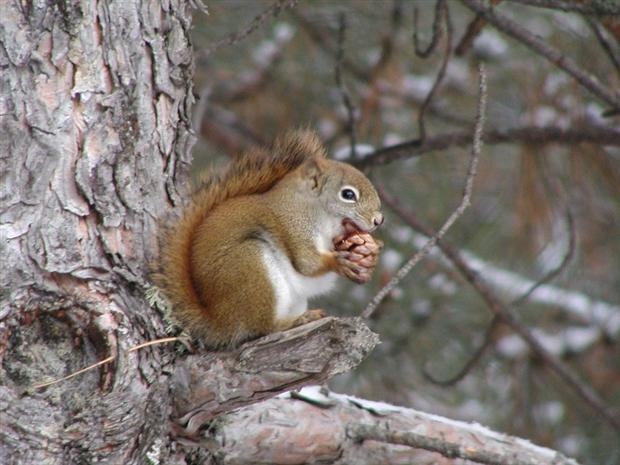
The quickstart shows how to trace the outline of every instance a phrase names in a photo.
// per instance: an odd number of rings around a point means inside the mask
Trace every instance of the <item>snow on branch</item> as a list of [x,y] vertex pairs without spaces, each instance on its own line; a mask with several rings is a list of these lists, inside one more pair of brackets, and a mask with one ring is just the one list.
[[579,465],[576,461],[553,450],[535,445],[526,440],[496,432],[478,424],[457,421],[415,410],[333,393],[313,385],[240,410],[224,416],[212,426],[203,439],[224,464],[263,463],[281,464],[290,463],[328,463],[335,464],[368,463],[457,465],[468,459],[482,464],[505,465]]
[[175,402],[173,430],[177,436],[192,437],[209,421],[218,415],[274,396],[281,392],[311,384],[322,383],[334,375],[348,371],[359,364],[378,342],[378,336],[369,330],[361,318],[339,318],[327,317],[314,322],[285,331],[272,334],[245,344],[233,351],[204,353],[187,356],[176,364],[172,379],[173,398]]
[[[595,299],[581,292],[566,289],[550,284],[541,284],[528,297],[529,302],[541,305],[551,306],[561,310],[582,322],[603,332],[609,337],[615,338],[620,332],[620,305],[616,305],[603,301]],[[536,281],[492,264],[469,251],[461,250],[460,254],[465,263],[482,277],[486,283],[509,299],[513,299],[520,296],[534,285]],[[418,248],[423,247],[428,238],[420,234],[415,234],[412,243]],[[451,266],[438,250],[429,255],[435,259],[439,259],[447,266]]]

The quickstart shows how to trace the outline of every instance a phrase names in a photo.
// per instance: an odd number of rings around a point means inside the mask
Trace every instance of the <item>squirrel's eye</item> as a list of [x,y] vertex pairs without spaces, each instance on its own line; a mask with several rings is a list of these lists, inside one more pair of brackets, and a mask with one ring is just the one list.
[[345,201],[346,202],[350,202],[352,203],[357,201],[358,195],[355,189],[350,187],[345,187],[341,189],[340,194],[341,199]]

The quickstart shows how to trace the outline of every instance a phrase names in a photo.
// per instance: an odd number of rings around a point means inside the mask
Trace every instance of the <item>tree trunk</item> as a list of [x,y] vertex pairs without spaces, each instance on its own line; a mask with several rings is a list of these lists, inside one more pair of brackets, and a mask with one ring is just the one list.
[[[2,203],[0,211],[1,254],[6,264],[0,276],[0,358],[0,464],[122,463],[126,464],[186,462],[181,443],[192,443],[200,429],[217,415],[310,383],[319,383],[358,364],[379,340],[360,320],[327,319],[252,342],[233,352],[186,356],[179,361],[171,345],[152,345],[133,351],[135,345],[167,336],[163,317],[145,301],[149,266],[156,258],[158,221],[186,197],[192,133],[190,127],[192,53],[189,41],[190,14],[187,1],[43,2],[25,6],[18,1],[0,0],[1,119]],[[109,356],[112,362],[41,389],[34,387],[50,379],[55,381]]]
[[[165,457],[170,406],[166,370],[171,361],[169,348],[155,345],[126,355],[127,347],[166,335],[161,316],[146,304],[142,289],[156,249],[157,222],[162,213],[182,197],[174,178],[187,170],[192,142],[189,112],[194,99],[191,90],[193,61],[189,45],[190,13],[186,0],[116,1],[69,0],[65,2],[0,0],[1,133],[0,148],[2,183],[0,219],[2,270],[0,277],[0,354],[3,358],[0,379],[0,463],[45,464],[92,463],[103,458],[110,463],[142,463],[149,454]],[[37,393],[27,389],[45,379],[59,378],[100,359],[121,353],[115,362]]]

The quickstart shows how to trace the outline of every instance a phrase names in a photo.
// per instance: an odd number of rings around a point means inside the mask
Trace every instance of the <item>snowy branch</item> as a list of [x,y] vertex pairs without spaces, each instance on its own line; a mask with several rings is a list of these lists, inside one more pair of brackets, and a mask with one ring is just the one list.
[[579,465],[574,461],[555,451],[534,445],[526,440],[498,433],[478,424],[457,421],[414,410],[333,393],[315,385],[226,415],[206,435],[210,450],[226,459],[221,463],[271,463],[275,465],[289,463],[331,463],[336,465],[354,463],[431,463],[439,465],[455,465],[463,461],[454,459],[474,460],[478,463],[498,465]]
[[[540,305],[549,306],[565,312],[578,321],[589,326],[597,333],[603,333],[606,337],[617,338],[620,334],[620,305],[616,305],[603,301],[595,299],[581,292],[562,288],[551,284],[540,284],[528,297],[528,301]],[[508,299],[517,299],[535,285],[536,281],[509,270],[497,266],[479,257],[471,252],[460,250],[459,253],[464,262],[489,285]],[[414,246],[421,248],[429,238],[422,235],[416,235],[413,240]],[[443,257],[439,252],[434,252],[429,255],[440,260],[450,266],[450,262]]]
[[283,332],[275,333],[248,343],[231,352],[190,355],[176,365],[172,384],[173,396],[175,400],[173,429],[178,436],[192,437],[206,423],[218,415],[242,406],[270,398],[281,392],[311,384],[322,383],[332,376],[350,370],[359,364],[378,342],[378,336],[370,331],[360,318],[333,318],[329,317]]

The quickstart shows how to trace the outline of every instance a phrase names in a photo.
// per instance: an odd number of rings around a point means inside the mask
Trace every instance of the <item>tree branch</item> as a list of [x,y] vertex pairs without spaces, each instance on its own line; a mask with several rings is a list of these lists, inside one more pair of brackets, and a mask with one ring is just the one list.
[[455,465],[463,462],[449,458],[473,459],[478,463],[498,465],[579,465],[574,461],[555,451],[534,445],[525,440],[495,432],[477,424],[470,424],[391,405],[338,394],[313,386],[293,395],[269,400],[227,415],[210,431],[205,434],[211,450],[218,455],[237,458],[235,463],[270,463],[275,465],[295,463],[329,463],[335,465],[358,463],[431,463],[445,465]]
[[353,158],[357,158],[356,147],[355,114],[355,110],[347,88],[343,81],[342,72],[342,65],[344,53],[344,47],[347,23],[345,13],[341,12],[338,18],[339,24],[337,42],[338,46],[337,51],[335,67],[335,81],[341,95],[342,101],[347,113],[347,122],[346,129],[349,135],[350,147],[350,153]]
[[283,9],[292,8],[296,6],[298,0],[276,0],[271,6],[252,19],[252,20],[243,30],[235,31],[225,38],[220,40],[205,50],[199,52],[198,60],[207,58],[221,47],[233,45],[241,41],[251,34],[265,23],[269,18],[278,16]]
[[[580,128],[564,128],[553,126],[528,126],[506,129],[498,129],[485,131],[485,144],[492,145],[507,143],[547,144],[555,143],[565,145],[573,145],[581,143],[593,143],[600,145],[620,146],[620,129],[602,126],[591,125]],[[465,131],[440,134],[426,138],[422,143],[418,138],[390,146],[381,148],[357,161],[349,160],[358,167],[364,167],[389,163],[398,160],[422,155],[431,152],[444,150],[454,146],[462,147],[471,144],[471,131]]]
[[[471,21],[468,25],[465,32],[455,48],[455,55],[458,57],[462,56],[466,53],[487,24],[487,22],[483,16],[478,13]],[[492,0],[491,6],[495,6],[501,2],[501,0]]]
[[587,22],[601,46],[618,73],[620,74],[620,54],[615,50],[612,41],[607,36],[603,26],[597,21],[583,14],[583,19]]
[[[423,141],[426,137],[426,130],[424,118],[426,110],[430,105],[445,75],[451,55],[453,30],[448,6],[444,0],[437,0],[436,17],[433,28],[433,39],[428,49],[429,53],[435,45],[434,45],[442,34],[442,30],[436,22],[440,21],[439,17],[443,16],[446,32],[446,40],[444,54],[440,67],[433,84],[430,90],[419,109],[418,116],[419,138]],[[417,35],[414,34],[414,40],[416,47],[416,54],[422,57],[427,57],[424,50],[418,50]]]
[[545,58],[570,75],[584,87],[590,91],[616,110],[620,109],[620,95],[614,91],[600,83],[595,77],[585,71],[569,58],[547,44],[540,38],[518,24],[507,18],[498,14],[491,8],[487,8],[483,3],[478,0],[462,0],[465,5],[475,12],[482,15],[491,24],[500,31],[505,33],[525,45],[532,50]]
[[484,124],[486,116],[486,105],[487,97],[486,74],[482,65],[480,65],[479,72],[479,95],[476,118],[476,123],[474,129],[471,158],[465,185],[463,195],[459,204],[439,230],[428,241],[422,249],[421,249],[399,269],[386,285],[381,288],[371,301],[367,305],[362,314],[363,318],[369,318],[383,300],[413,268],[421,259],[425,257],[436,244],[470,205],[474,179],[477,173],[477,167],[482,145],[482,137]]
[[443,19],[440,17],[445,15],[446,4],[444,0],[436,0],[431,40],[425,48],[420,45],[418,37],[418,9],[416,5],[414,8],[413,31],[413,37],[414,49],[417,56],[423,58],[427,58],[432,54],[435,49],[442,34],[441,24]]
[[282,332],[278,332],[245,344],[232,352],[191,355],[176,364],[172,386],[173,396],[175,400],[173,432],[177,435],[191,438],[206,423],[218,415],[274,396],[281,392],[311,384],[322,383],[334,375],[348,371],[359,364],[378,342],[378,336],[369,330],[360,318],[337,318],[329,317]]
[[568,12],[576,12],[588,15],[613,15],[620,14],[620,4],[609,2],[593,1],[583,2],[556,0],[508,0],[508,1],[525,5]]
[[[586,383],[582,381],[576,373],[548,350],[543,345],[527,326],[521,320],[518,316],[495,295],[477,271],[468,265],[459,252],[440,240],[437,244],[446,257],[470,284],[483,300],[492,314],[498,317],[527,343],[531,350],[563,381],[583,400],[595,411],[616,431],[620,431],[620,419],[613,415],[609,408],[596,392]],[[430,237],[436,234],[432,229],[422,223],[413,215],[400,208],[394,208],[401,218],[415,229]]]

